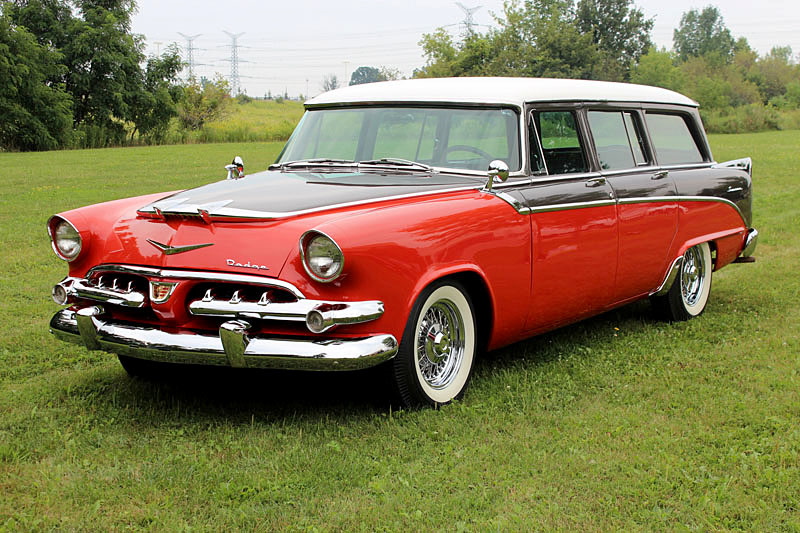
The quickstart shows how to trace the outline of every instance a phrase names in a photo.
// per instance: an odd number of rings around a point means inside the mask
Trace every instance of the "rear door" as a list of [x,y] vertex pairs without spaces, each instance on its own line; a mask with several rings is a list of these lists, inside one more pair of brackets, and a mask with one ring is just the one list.
[[668,251],[677,230],[678,218],[675,183],[668,170],[659,169],[655,164],[652,151],[647,144],[644,125],[640,111],[634,106],[604,106],[587,108],[586,114],[599,171],[611,186],[618,203],[619,242],[616,277],[613,300],[619,302],[638,298],[649,293],[661,283],[665,273]]

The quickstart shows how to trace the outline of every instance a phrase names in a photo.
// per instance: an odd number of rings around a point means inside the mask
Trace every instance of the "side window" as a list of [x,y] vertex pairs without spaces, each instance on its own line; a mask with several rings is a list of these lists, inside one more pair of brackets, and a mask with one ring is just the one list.
[[703,157],[692,135],[686,120],[681,115],[661,113],[647,113],[646,118],[649,132],[659,165],[671,165],[703,162]]
[[635,117],[632,112],[608,111],[589,111],[588,117],[601,169],[610,170],[628,169],[648,163],[643,154],[643,139]]
[[588,171],[588,165],[580,141],[575,114],[570,111],[541,111],[535,115],[543,153],[549,174],[579,173]]

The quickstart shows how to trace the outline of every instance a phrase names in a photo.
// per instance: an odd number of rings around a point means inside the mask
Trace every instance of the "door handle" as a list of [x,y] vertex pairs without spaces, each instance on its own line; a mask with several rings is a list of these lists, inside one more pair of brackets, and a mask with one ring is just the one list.
[[599,177],[597,178],[593,178],[586,181],[585,184],[586,187],[597,187],[606,183],[606,179],[603,177]]
[[651,180],[659,180],[667,177],[669,173],[668,171],[661,171],[657,172],[651,176]]

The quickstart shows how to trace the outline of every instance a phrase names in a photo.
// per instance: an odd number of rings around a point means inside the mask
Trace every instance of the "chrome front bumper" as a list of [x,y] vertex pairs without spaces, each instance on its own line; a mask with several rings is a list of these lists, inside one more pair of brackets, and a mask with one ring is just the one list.
[[101,306],[89,306],[76,311],[65,309],[56,313],[50,321],[50,331],[61,340],[85,345],[89,350],[101,350],[137,358],[166,362],[239,367],[308,370],[357,370],[377,365],[394,357],[398,348],[396,338],[387,334],[361,338],[347,338],[320,340],[310,339],[250,337],[247,333],[251,325],[242,320],[231,320],[222,324],[217,335],[190,333],[169,333],[152,327],[114,322],[103,318],[104,311]]

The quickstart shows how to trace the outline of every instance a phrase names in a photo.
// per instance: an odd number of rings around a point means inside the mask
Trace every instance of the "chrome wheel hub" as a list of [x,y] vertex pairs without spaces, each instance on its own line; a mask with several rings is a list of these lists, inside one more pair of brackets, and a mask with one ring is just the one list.
[[681,292],[684,303],[688,306],[694,306],[699,300],[703,291],[703,283],[706,267],[701,250],[695,246],[686,251],[683,257],[683,265],[681,271]]
[[425,312],[417,333],[416,352],[417,364],[421,374],[426,383],[433,388],[440,389],[447,387],[453,380],[460,369],[464,354],[465,338],[464,324],[458,308],[448,300],[438,300]]

